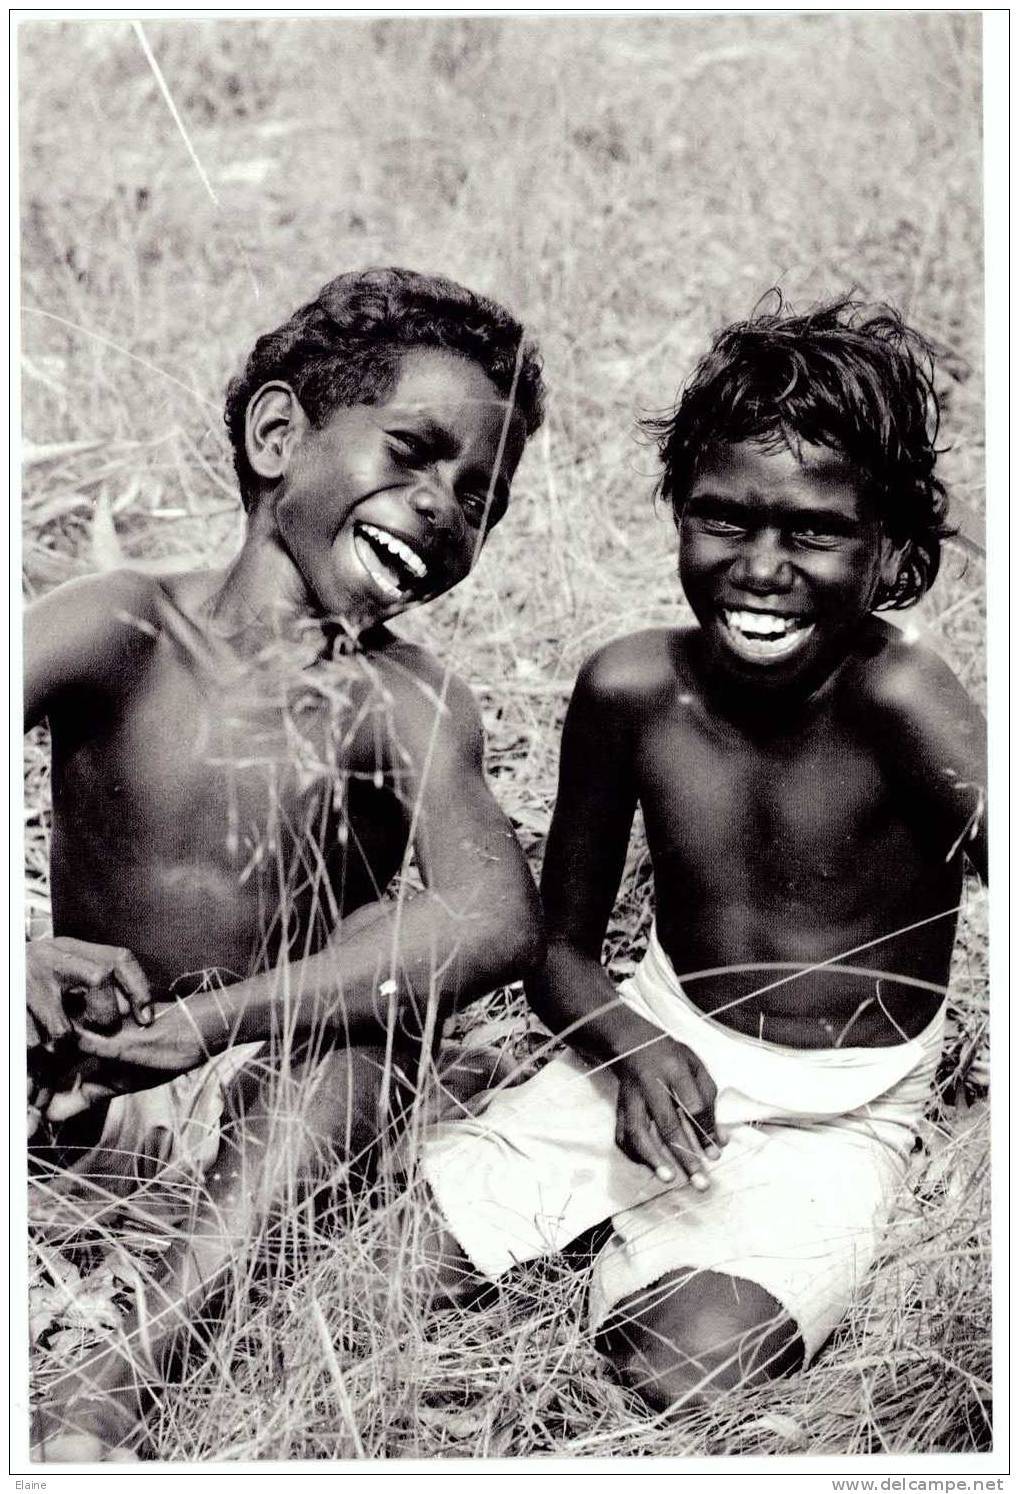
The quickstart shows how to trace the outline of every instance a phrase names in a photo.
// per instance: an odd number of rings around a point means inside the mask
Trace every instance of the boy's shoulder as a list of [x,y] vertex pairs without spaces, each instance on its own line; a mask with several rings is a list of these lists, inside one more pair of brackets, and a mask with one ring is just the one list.
[[856,651],[847,682],[858,702],[888,717],[912,718],[938,707],[943,702],[965,696],[964,688],[951,668],[935,650],[917,640],[911,628],[901,629],[881,618],[874,617],[864,643]]
[[114,660],[123,662],[148,649],[159,635],[166,597],[159,578],[127,567],[78,577],[58,587],[30,605],[25,618],[26,648],[39,652],[58,667],[61,658],[72,668],[75,662],[92,666],[87,672],[105,673],[101,666]]
[[42,601],[54,609],[58,607],[66,613],[100,617],[117,613],[126,605],[135,607],[142,613],[152,613],[161,587],[160,577],[129,567],[121,567],[117,569],[86,574],[65,582],[46,594]]
[[69,581],[54,589],[29,609],[28,616],[53,617],[92,629],[115,623],[145,634],[164,625],[168,609],[180,612],[193,592],[206,591],[217,573],[197,570],[157,572],[125,566],[111,570],[87,574]]
[[634,705],[643,708],[670,695],[680,685],[688,681],[687,650],[694,628],[648,628],[613,640],[600,648],[586,660],[579,673],[575,694],[616,708]]
[[481,733],[481,715],[476,699],[466,682],[429,649],[380,625],[364,640],[363,661],[368,678],[377,673],[377,683],[389,698],[400,717],[419,721],[430,730],[477,736]]
[[127,567],[79,577],[47,593],[28,608],[25,621],[25,687],[27,720],[34,721],[39,714],[48,714],[69,691],[76,699],[82,691],[116,696],[138,681],[146,660],[154,658],[156,645],[165,634],[181,634],[186,622],[174,589],[181,578]]

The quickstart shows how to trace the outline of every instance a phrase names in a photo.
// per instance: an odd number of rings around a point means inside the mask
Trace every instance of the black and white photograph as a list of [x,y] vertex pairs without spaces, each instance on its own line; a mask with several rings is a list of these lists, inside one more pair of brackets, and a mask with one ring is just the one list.
[[771,1472],[1008,1471],[993,1411],[991,1015],[1006,998],[988,903],[987,558],[1008,517],[985,503],[985,82],[1001,12],[852,11],[13,13],[14,512],[20,535],[23,803],[16,803],[11,1083],[14,1294],[12,1472],[357,1470]]

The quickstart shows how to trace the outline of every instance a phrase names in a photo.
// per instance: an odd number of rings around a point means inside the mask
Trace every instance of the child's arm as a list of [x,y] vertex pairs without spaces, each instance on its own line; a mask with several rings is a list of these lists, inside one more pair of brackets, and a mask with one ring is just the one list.
[[870,681],[867,708],[877,730],[882,754],[890,769],[917,807],[917,820],[936,853],[947,861],[961,850],[984,882],[988,872],[986,797],[987,773],[987,736],[985,719],[947,665],[928,649],[896,643]]
[[642,712],[654,707],[655,676],[649,659],[634,654],[640,640],[626,640],[590,660],[579,676],[563,731],[558,797],[543,867],[542,892],[548,949],[545,965],[527,984],[535,1012],[591,1064],[610,1065],[619,1082],[617,1143],[627,1155],[653,1169],[666,1181],[675,1175],[676,1163],[703,1187],[702,1156],[717,1157],[713,1081],[695,1054],[624,1005],[601,964],[602,944],[622,873],[637,797],[634,769],[634,740]]
[[[145,612],[144,581],[125,572],[110,576],[86,578],[55,590],[29,609],[25,621],[24,689],[26,730],[67,702],[84,713],[96,710],[110,694],[130,654],[144,637],[135,620]],[[40,1047],[49,1053],[72,1037],[72,1025],[64,1006],[69,992],[80,992],[93,1016],[99,1010],[105,987],[110,1008],[105,1024],[112,1025],[115,1006],[118,1018],[130,1012],[140,1024],[151,1019],[150,986],[133,955],[124,949],[67,938],[33,940],[26,949],[29,1048]]]
[[27,609],[24,627],[24,705],[26,730],[38,724],[55,709],[66,703],[94,707],[113,695],[138,654],[151,646],[154,629],[151,619],[150,584],[147,578],[124,571],[82,578],[54,590]]
[[82,1032],[81,1046],[98,1059],[122,1066],[132,1088],[140,1087],[140,1068],[150,1068],[149,1084],[160,1082],[160,1070],[179,1072],[232,1043],[290,1036],[297,1041],[324,1031],[329,1042],[377,1041],[393,1018],[404,1032],[435,1031],[454,1006],[526,973],[542,956],[540,910],[534,885],[513,831],[488,789],[482,770],[482,735],[477,710],[465,686],[453,680],[439,713],[416,686],[416,705],[399,713],[399,741],[405,755],[408,800],[412,805],[411,835],[425,889],[402,899],[375,904],[370,918],[363,908],[340,926],[324,951],[214,992],[197,993],[159,1013],[148,1031],[122,1029],[114,1038]]

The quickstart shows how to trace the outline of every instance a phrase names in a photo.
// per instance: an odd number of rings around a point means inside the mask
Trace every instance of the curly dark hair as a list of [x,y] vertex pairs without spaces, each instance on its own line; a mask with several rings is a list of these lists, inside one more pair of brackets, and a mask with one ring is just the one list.
[[940,412],[933,381],[933,351],[929,343],[889,306],[870,306],[847,297],[817,307],[803,315],[789,314],[777,289],[764,298],[750,319],[722,329],[682,390],[676,409],[669,416],[643,421],[643,428],[656,440],[664,468],[659,488],[678,518],[703,455],[718,443],[782,440],[795,451],[801,442],[827,447],[843,456],[860,477],[892,543],[903,550],[898,578],[879,592],[876,607],[904,608],[919,600],[932,584],[940,566],[942,540],[954,532],[946,523],[947,497],[935,473]]
[[516,319],[499,304],[443,277],[396,268],[373,267],[335,277],[279,327],[259,337],[242,370],[227,386],[224,417],[234,452],[234,462],[245,507],[250,508],[259,484],[248,462],[245,447],[245,417],[249,401],[262,385],[275,378],[288,382],[313,426],[322,427],[340,406],[380,403],[393,388],[401,354],[412,346],[445,349],[478,362],[501,396],[513,399],[531,436],[543,420],[545,392],[537,349]]

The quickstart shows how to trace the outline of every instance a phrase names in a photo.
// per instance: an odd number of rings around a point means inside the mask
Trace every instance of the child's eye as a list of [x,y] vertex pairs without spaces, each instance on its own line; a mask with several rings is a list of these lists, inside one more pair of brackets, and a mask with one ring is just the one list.
[[746,532],[745,526],[726,518],[715,515],[702,515],[699,520],[701,527],[708,533],[723,536],[735,536]]
[[403,455],[415,460],[424,460],[428,454],[428,446],[426,440],[411,432],[396,431],[390,433],[390,439],[398,449],[398,455]]
[[828,549],[835,548],[843,542],[845,537],[841,534],[830,530],[808,526],[793,531],[792,536],[795,543],[806,548],[821,549]]
[[490,500],[488,491],[483,492],[465,492],[458,495],[458,500],[468,523],[473,527],[479,528],[485,523],[490,528],[496,524],[505,512],[505,502],[493,495]]

